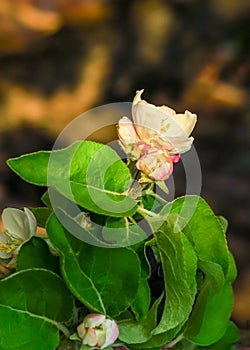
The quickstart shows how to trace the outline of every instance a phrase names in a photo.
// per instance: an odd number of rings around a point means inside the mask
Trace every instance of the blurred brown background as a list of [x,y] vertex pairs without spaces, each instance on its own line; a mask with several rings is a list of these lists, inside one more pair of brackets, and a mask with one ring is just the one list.
[[[196,149],[201,162],[203,178],[202,194],[216,212],[229,220],[229,243],[237,262],[239,276],[235,285],[235,299],[234,318],[238,325],[247,330],[250,317],[250,275],[249,252],[250,204],[249,192],[250,160],[249,136],[250,132],[250,116],[248,95],[250,84],[249,39],[250,27],[249,15],[250,5],[248,0],[58,0],[0,0],[0,192],[0,209],[9,206],[39,205],[39,197],[42,192],[18,179],[5,165],[5,159],[40,149],[50,149],[59,132],[74,118],[85,111],[99,105],[113,102],[132,101],[136,89],[145,89],[144,98],[155,105],[166,104],[180,112],[187,109],[198,114],[198,123],[194,132]],[[115,130],[98,135],[98,140],[105,142],[115,137]],[[176,182],[180,194],[185,190],[179,170],[176,166]]]

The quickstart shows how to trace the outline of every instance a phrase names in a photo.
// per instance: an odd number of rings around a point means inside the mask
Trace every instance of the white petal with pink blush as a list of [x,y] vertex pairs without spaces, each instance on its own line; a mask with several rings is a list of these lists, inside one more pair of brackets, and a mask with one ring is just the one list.
[[187,151],[191,148],[193,141],[193,137],[190,137],[197,120],[197,115],[186,110],[183,114],[178,114],[172,109],[166,106],[157,107],[141,99],[141,96],[144,90],[137,91],[137,92],[132,105],[132,114],[134,123],[134,127],[140,139],[146,142],[150,142],[155,146],[162,147],[172,154],[183,153]]
[[105,315],[96,313],[94,314],[89,314],[83,319],[82,323],[78,325],[77,330],[78,336],[82,342],[83,345],[87,345],[92,347],[97,348],[103,349],[114,343],[118,337],[119,331],[117,324],[114,320],[107,319]]

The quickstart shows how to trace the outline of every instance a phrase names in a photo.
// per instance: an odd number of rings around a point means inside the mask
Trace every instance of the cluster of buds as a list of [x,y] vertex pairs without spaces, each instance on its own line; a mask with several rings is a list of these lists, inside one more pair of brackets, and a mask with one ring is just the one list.
[[137,92],[132,105],[132,111],[133,123],[128,117],[123,117],[119,122],[118,129],[118,133],[123,149],[132,159],[136,160],[136,166],[148,179],[161,181],[169,178],[173,170],[173,164],[179,161],[180,157],[180,153],[184,153],[190,149],[194,139],[190,135],[196,123],[197,116],[186,110],[184,114],[178,114],[172,109],[165,106],[157,107],[141,99],[142,90]]
[[84,318],[82,322],[77,328],[77,335],[74,334],[70,337],[72,340],[77,339],[81,341],[83,345],[89,346],[89,349],[93,349],[98,348],[103,349],[114,343],[118,337],[119,333],[118,327],[115,321],[108,319],[105,315],[101,314],[97,314],[89,314]]

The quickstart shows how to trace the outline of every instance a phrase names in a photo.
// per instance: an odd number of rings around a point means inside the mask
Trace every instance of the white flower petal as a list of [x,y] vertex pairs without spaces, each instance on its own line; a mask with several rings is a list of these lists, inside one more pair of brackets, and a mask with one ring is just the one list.
[[126,117],[122,117],[119,121],[118,130],[118,134],[123,144],[127,145],[128,144],[134,143],[138,141],[138,137],[135,130],[133,122],[128,118]]
[[178,114],[172,109],[166,106],[157,107],[141,99],[142,90],[137,92],[133,102],[132,109],[133,120],[134,120],[136,131],[142,141],[150,143],[156,147],[162,147],[172,154],[185,152],[190,149],[194,138],[188,138],[192,131],[197,120],[197,116],[186,110],[184,114]]
[[24,212],[25,212],[27,218],[28,230],[29,235],[28,239],[35,235],[36,234],[37,226],[37,221],[34,215],[28,208],[24,208]]
[[160,135],[160,131],[166,117],[164,113],[153,106],[144,101],[141,101],[135,105],[133,105],[132,110],[133,120],[134,120],[136,131],[142,141],[146,142],[150,142],[151,139],[156,137]]
[[14,208],[7,208],[3,210],[2,217],[3,224],[5,228],[8,232],[13,238],[18,239],[24,240],[26,236],[27,228],[27,221],[26,214],[22,211],[18,209]]
[[194,137],[168,137],[167,139],[159,138],[158,140],[153,143],[156,148],[159,148],[160,147],[168,151],[171,155],[187,152],[191,147],[194,139],[192,138]]
[[25,211],[20,210],[15,208],[7,208],[3,210],[2,217],[3,224],[5,228],[12,237],[20,240],[25,241],[27,240],[36,233],[36,220],[33,214],[29,209],[25,208]]
[[77,332],[80,338],[83,339],[85,334],[86,334],[86,331],[84,323],[82,322],[79,326],[78,324],[77,331]]
[[178,114],[175,115],[176,120],[183,129],[184,130],[185,130],[186,135],[189,136],[193,130],[197,121],[197,115],[187,110],[186,109],[185,113],[180,115]]
[[133,100],[133,105],[134,105],[141,101],[141,96],[144,91],[144,89],[140,89],[142,90],[138,90],[137,89],[136,94]]
[[101,314],[93,313],[94,314],[89,314],[83,319],[83,323],[84,323],[86,327],[92,327],[92,328],[100,326],[104,321],[105,319],[105,315]]

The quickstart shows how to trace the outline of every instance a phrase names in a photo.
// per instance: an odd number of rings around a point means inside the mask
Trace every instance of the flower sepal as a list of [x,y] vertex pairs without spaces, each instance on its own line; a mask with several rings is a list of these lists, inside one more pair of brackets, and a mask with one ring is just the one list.
[[169,190],[165,182],[166,181],[155,181],[156,184],[165,194],[169,194]]

